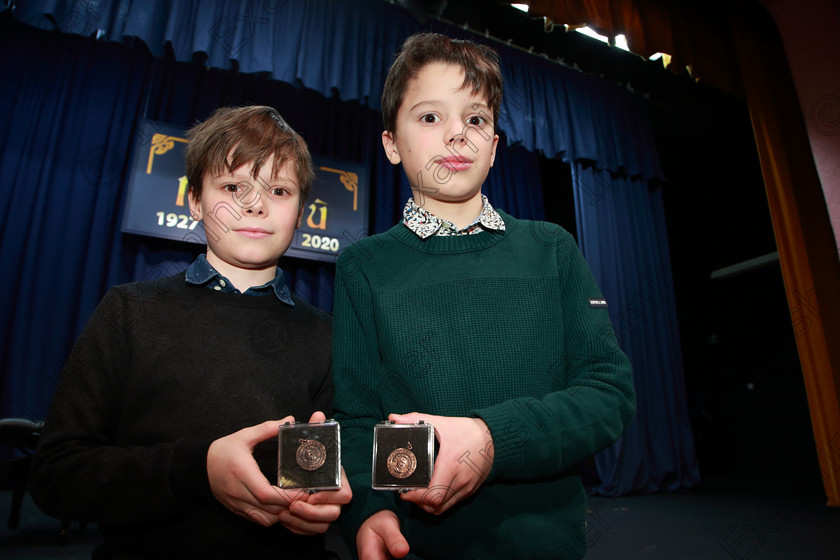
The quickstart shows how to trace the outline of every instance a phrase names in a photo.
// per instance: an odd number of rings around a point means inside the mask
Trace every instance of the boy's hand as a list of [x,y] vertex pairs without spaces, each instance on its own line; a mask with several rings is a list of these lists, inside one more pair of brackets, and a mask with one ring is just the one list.
[[493,441],[489,430],[484,422],[478,418],[436,416],[412,412],[404,415],[392,414],[387,419],[399,423],[415,423],[422,420],[434,426],[436,439],[439,443],[439,450],[434,467],[433,475],[428,488],[409,491],[401,495],[402,499],[416,504],[429,513],[439,515],[474,493],[487,477],[492,467],[494,454]]
[[[289,416],[280,420],[270,421],[244,429],[214,441],[208,449],[207,469],[211,490],[216,499],[232,512],[267,527],[281,521],[290,531],[302,534],[312,534],[325,531],[331,521],[338,517],[336,510],[340,511],[340,505],[349,502],[351,492],[347,484],[339,490],[311,495],[302,490],[285,490],[271,484],[265,477],[253,457],[253,449],[259,443],[276,437],[280,426],[286,422],[294,422],[294,418]],[[322,412],[314,412],[309,422],[322,422],[326,419]]]
[[387,510],[377,511],[362,524],[357,532],[357,550],[360,560],[387,560],[391,558],[402,558],[408,554],[409,550],[408,543],[400,531],[399,520],[394,512]]
[[279,513],[279,520],[285,527],[294,533],[305,535],[312,535],[326,532],[331,522],[337,520],[341,512],[341,506],[350,502],[352,494],[346,475],[342,466],[342,486],[337,490],[320,491],[314,494],[304,493],[289,504],[288,508]]
[[264,526],[270,526],[279,521],[278,515],[292,500],[281,496],[280,489],[271,485],[262,473],[253,457],[253,449],[258,443],[276,437],[280,426],[285,422],[293,422],[294,418],[289,416],[280,420],[267,422],[240,430],[234,433],[216,440],[209,446],[207,457],[207,471],[211,490],[216,499],[231,511]]

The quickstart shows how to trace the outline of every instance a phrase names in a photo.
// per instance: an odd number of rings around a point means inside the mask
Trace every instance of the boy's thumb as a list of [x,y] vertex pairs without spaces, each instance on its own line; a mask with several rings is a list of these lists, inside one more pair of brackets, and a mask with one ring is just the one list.
[[252,433],[250,433],[253,444],[268,440],[274,437],[277,437],[280,426],[287,422],[294,422],[294,416],[288,416],[280,420],[272,420],[264,422],[247,429]]
[[425,418],[426,416],[416,412],[412,412],[405,414],[394,414],[396,413],[389,414],[388,419],[390,421],[401,424],[412,424],[416,423],[420,420]]

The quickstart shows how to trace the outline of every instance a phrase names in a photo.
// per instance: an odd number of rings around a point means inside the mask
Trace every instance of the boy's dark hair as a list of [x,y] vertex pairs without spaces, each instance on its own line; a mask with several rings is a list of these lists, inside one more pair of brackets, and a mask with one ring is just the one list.
[[397,114],[402,102],[406,88],[410,80],[415,78],[421,69],[431,62],[440,62],[459,66],[465,71],[465,78],[462,87],[470,86],[473,93],[484,93],[493,114],[493,127],[497,124],[502,96],[502,77],[496,51],[487,46],[464,40],[454,40],[440,34],[432,33],[420,33],[411,36],[406,40],[388,73],[384,87],[382,98],[383,124],[386,130],[395,132]]
[[209,118],[190,129],[186,135],[190,141],[185,151],[186,175],[190,191],[196,199],[200,200],[204,176],[209,173],[216,175],[234,170],[244,164],[253,163],[252,176],[256,178],[262,166],[270,156],[274,156],[272,175],[277,174],[286,162],[292,161],[300,189],[300,202],[301,208],[309,194],[314,175],[313,166],[308,148],[303,138],[292,129],[275,109],[267,106],[247,106],[243,107],[224,107],[216,109]]

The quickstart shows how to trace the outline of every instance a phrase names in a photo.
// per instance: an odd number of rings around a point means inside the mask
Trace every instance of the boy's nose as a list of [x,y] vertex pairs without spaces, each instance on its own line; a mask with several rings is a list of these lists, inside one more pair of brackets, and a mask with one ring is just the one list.
[[243,207],[243,214],[250,215],[261,215],[265,214],[266,208],[263,196],[268,196],[261,193],[257,192],[253,202],[247,206]]
[[454,121],[448,126],[447,126],[444,132],[444,143],[448,145],[465,140],[464,139],[464,126],[458,121]]
[[457,134],[451,135],[445,143],[448,145],[458,143],[463,143],[466,139],[465,135],[460,131]]

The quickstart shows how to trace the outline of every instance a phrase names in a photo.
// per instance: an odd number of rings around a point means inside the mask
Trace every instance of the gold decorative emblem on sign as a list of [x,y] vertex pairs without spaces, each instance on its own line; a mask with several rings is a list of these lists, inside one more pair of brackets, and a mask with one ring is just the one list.
[[353,193],[353,211],[357,211],[358,207],[358,184],[359,178],[357,173],[338,169],[321,166],[320,169],[324,171],[340,174],[340,180],[345,189]]
[[412,447],[410,441],[407,448],[398,448],[391,452],[387,459],[387,471],[394,477],[400,479],[404,479],[412,475],[416,469],[417,461],[415,454],[411,451]]
[[163,155],[173,148],[176,141],[184,143],[188,143],[188,140],[183,138],[157,133],[152,137],[146,173],[151,174],[154,155]]
[[302,444],[298,448],[296,454],[296,462],[303,470],[310,471],[316,470],[324,464],[326,459],[326,448],[320,441],[313,440],[302,439],[298,441]]

